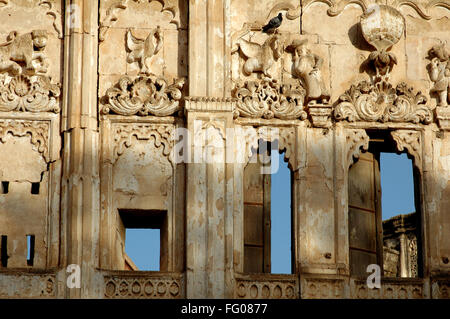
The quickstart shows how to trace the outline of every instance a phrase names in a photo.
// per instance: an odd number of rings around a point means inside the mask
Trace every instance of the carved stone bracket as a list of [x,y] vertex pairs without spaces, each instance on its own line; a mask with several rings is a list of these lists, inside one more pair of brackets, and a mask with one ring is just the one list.
[[253,118],[264,118],[268,119],[273,118],[286,119],[297,119],[304,120],[308,117],[303,104],[305,96],[305,89],[299,84],[280,84],[275,81],[262,80],[260,81],[248,81],[243,84],[237,84],[233,94],[237,98],[236,109],[236,117],[239,116]]
[[373,85],[366,81],[362,81],[357,85],[352,85],[339,99],[339,103],[336,108],[334,114],[336,120],[361,121],[373,122],[377,121],[384,122],[408,122],[430,124],[434,118],[431,109],[426,105],[427,99],[421,92],[414,93],[413,88],[408,86],[405,82],[400,83],[395,89],[389,83],[382,81]]
[[170,156],[174,141],[173,132],[173,125],[153,124],[138,124],[135,123],[131,124],[114,124],[114,138],[113,161],[115,162],[119,156],[123,154],[126,149],[132,146],[135,140],[149,140],[152,136],[154,139],[155,148],[163,147],[162,154],[167,157],[172,164],[174,164],[171,156]]
[[313,105],[309,105],[308,108],[308,112],[311,118],[312,123],[314,127],[326,128],[331,126],[332,125],[331,118],[333,110],[333,109],[332,105],[315,104]]
[[369,137],[364,129],[354,129],[350,130],[347,130],[345,146],[347,147],[347,167],[350,167],[354,162],[354,157],[356,160],[360,156],[361,149],[367,151],[369,147]]
[[439,127],[443,129],[444,130],[450,131],[450,107],[445,108],[443,107],[437,107],[435,110],[438,123]]
[[44,159],[48,164],[49,160],[49,147],[48,143],[49,139],[49,131],[50,127],[48,122],[42,121],[13,120],[12,120],[0,120],[0,142],[4,143],[4,140],[8,133],[12,134],[14,136],[20,137],[29,135],[31,138],[31,143],[37,147],[37,151],[43,156]]
[[133,80],[127,76],[123,76],[118,82],[117,87],[109,88],[106,93],[107,104],[103,106],[101,112],[104,114],[113,113],[121,115],[147,115],[151,114],[157,116],[167,116],[181,110],[180,101],[182,95],[181,90],[184,84],[184,79],[177,80],[170,86],[164,78],[151,76],[139,76]]
[[43,75],[37,75],[33,76],[21,75],[11,77],[5,74],[0,74],[0,111],[18,111],[41,112],[51,111],[57,113],[60,111],[59,101],[60,91],[60,83],[51,83],[51,78]]
[[398,151],[402,151],[406,149],[409,154],[414,157],[414,162],[415,166],[421,169],[422,165],[421,146],[421,133],[417,131],[411,130],[397,130],[390,132],[393,138],[396,143],[397,149]]
[[[129,0],[120,0],[110,5],[106,12],[105,16],[101,19],[99,31],[99,42],[104,42],[106,34],[110,27],[118,20],[120,11],[127,9],[128,7]],[[178,12],[178,8],[175,0],[145,0],[149,3],[155,1],[161,3],[162,7],[161,12],[170,14],[171,19],[169,23],[174,23],[179,29],[180,25],[179,18],[176,17]],[[144,2],[141,0],[131,0],[137,3]]]

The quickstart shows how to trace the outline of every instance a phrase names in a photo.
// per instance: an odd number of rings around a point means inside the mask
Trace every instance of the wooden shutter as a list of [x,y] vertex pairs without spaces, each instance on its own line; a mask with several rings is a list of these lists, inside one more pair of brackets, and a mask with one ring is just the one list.
[[383,270],[382,259],[382,246],[380,247],[382,234],[381,221],[381,198],[380,175],[378,162],[373,153],[366,152],[361,154],[359,160],[350,168],[348,179],[349,207],[349,235],[350,257],[350,271],[353,276],[367,276],[366,268],[370,264],[378,264]]
[[249,273],[270,273],[270,187],[271,183],[269,174],[261,174],[260,169],[261,163],[250,163],[246,167],[244,171],[244,272]]

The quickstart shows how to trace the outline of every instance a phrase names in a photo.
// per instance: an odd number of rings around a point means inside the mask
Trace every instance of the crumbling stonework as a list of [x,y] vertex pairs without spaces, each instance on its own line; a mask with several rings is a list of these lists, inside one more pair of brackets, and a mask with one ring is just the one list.
[[[450,289],[450,50],[450,1],[402,0],[201,0],[149,0],[53,1],[5,0],[0,3],[0,254],[0,298],[448,298]],[[414,162],[419,237],[416,241],[418,270],[394,274],[395,252],[383,249],[378,162],[379,151],[406,152]],[[292,175],[292,275],[271,274],[266,257],[271,245],[266,235],[270,192],[262,185],[271,178],[256,178],[247,167],[257,170],[251,156],[258,147],[258,139],[277,146],[284,155]],[[125,229],[129,227],[160,228],[161,234],[160,272],[137,271],[124,250]],[[382,264],[386,261],[380,289],[368,289],[365,270],[367,263]],[[80,287],[68,286],[68,265],[79,265]],[[279,28],[266,33],[261,29],[280,12],[284,18]],[[245,264],[253,259],[261,264],[261,273],[247,273]],[[253,236],[245,233],[245,223],[260,223]]]

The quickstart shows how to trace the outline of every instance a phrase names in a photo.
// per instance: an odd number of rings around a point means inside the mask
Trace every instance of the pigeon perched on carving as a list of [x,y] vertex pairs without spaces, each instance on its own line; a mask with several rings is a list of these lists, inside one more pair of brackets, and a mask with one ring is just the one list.
[[263,25],[262,31],[266,33],[273,33],[281,24],[283,19],[282,14],[283,13],[279,13],[276,17],[272,18],[264,27]]

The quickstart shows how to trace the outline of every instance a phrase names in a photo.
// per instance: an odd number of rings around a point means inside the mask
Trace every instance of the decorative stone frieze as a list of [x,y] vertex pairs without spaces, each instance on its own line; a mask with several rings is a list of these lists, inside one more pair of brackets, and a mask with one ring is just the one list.
[[163,116],[172,115],[182,109],[180,103],[182,95],[181,90],[184,84],[184,79],[178,79],[169,85],[167,80],[161,77],[151,76],[139,76],[133,80],[133,79],[127,76],[123,76],[115,87],[108,89],[106,93],[107,102],[102,109],[103,114],[113,113],[121,115],[139,115],[144,116],[148,115]]
[[299,297],[299,289],[298,278],[294,275],[281,276],[269,275],[238,275],[235,282],[235,298],[246,299],[295,299]]
[[236,115],[244,117],[257,118],[262,118],[296,119],[305,120],[307,116],[303,106],[303,102],[305,97],[305,90],[302,86],[293,84],[281,84],[274,80],[265,80],[261,81],[246,81],[245,83],[236,85],[234,96],[237,98],[236,109]]

